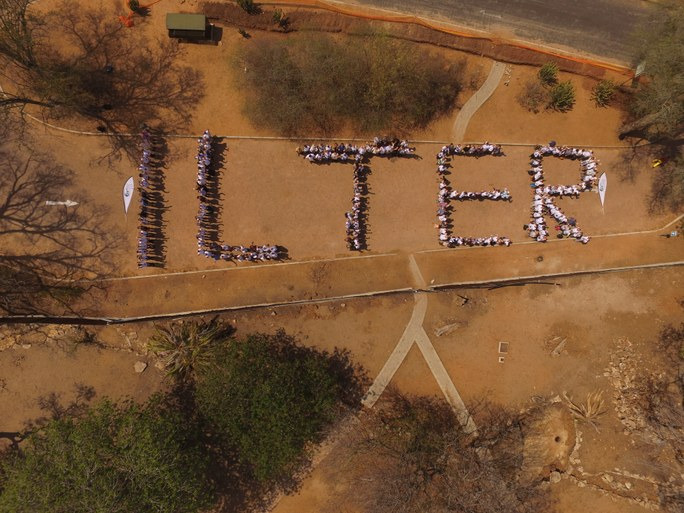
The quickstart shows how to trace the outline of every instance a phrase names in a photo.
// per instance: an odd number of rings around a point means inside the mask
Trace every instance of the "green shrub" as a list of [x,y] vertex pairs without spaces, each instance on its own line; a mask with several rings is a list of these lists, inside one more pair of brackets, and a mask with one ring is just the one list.
[[254,3],[254,0],[237,0],[238,6],[242,8],[246,12],[249,14],[257,14],[260,12],[260,8]]
[[0,475],[3,479],[0,489],[0,513],[53,513],[57,512],[84,513],[94,511],[116,513],[154,512],[159,513],[194,513],[212,506],[214,498],[207,472],[207,455],[199,442],[198,430],[189,427],[188,419],[174,408],[166,406],[160,397],[154,397],[144,406],[128,403],[117,405],[107,401],[91,409],[81,418],[62,417],[51,421],[22,442],[21,449],[0,460]]
[[556,84],[559,70],[558,66],[554,63],[546,63],[539,69],[538,75],[543,84],[548,85]]
[[537,80],[531,80],[526,83],[522,92],[518,95],[517,99],[520,105],[532,112],[537,113],[540,111],[541,107],[547,104],[548,100],[548,92]]
[[601,80],[592,90],[592,99],[598,107],[604,107],[608,105],[616,92],[616,85],[610,80]]
[[556,85],[551,89],[550,94],[549,107],[562,112],[570,111],[575,103],[575,94],[574,87],[570,81],[565,82],[562,82]]

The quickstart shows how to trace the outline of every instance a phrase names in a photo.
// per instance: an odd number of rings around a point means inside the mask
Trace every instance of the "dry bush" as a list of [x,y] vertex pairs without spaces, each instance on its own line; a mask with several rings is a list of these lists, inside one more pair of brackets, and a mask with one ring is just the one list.
[[[177,63],[182,48],[175,42],[167,39],[151,40],[140,31],[126,29],[117,18],[116,8],[112,3],[90,2],[85,7],[74,0],[63,0],[56,9],[46,14],[38,11],[28,15],[22,8],[30,0],[0,0],[0,27],[6,30],[0,34],[0,53],[4,58],[5,78],[10,81],[14,96],[0,104],[9,108],[37,103],[43,107],[43,115],[48,118],[71,116],[85,118],[110,133],[137,132],[143,123],[160,125],[167,129],[178,129],[188,121],[196,104],[204,92],[201,74],[194,69]],[[125,145],[131,138],[114,136],[112,141],[116,150],[123,148],[136,152]]]
[[541,109],[541,107],[546,105],[548,101],[548,91],[543,87],[539,81],[535,80],[529,80],[525,85],[522,91],[517,97],[519,104],[531,112],[538,113]]
[[523,483],[518,480],[518,473],[522,464],[522,416],[487,404],[476,406],[479,428],[476,433],[468,433],[461,426],[453,410],[444,402],[433,398],[404,396],[392,391],[385,399],[363,417],[358,438],[349,445],[355,452],[350,468],[340,467],[340,483],[346,485],[346,493],[333,499],[335,511],[339,511],[339,503],[351,504],[359,510],[377,513],[398,513],[458,511],[484,513],[500,513],[504,503],[508,512],[531,513],[546,510],[550,504],[549,496],[535,483]]
[[291,41],[253,41],[234,61],[248,98],[244,111],[254,124],[270,128],[284,135],[297,135],[312,131],[329,134],[347,125],[364,132],[392,131],[397,135],[413,129],[425,127],[436,118],[450,112],[462,87],[464,62],[450,63],[410,44],[381,36],[360,37],[352,42],[338,42],[327,36],[315,35]]
[[641,398],[640,405],[647,423],[649,427],[659,439],[668,443],[672,449],[675,456],[680,463],[684,463],[684,322],[679,327],[667,326],[661,331],[658,341],[659,353],[663,359],[664,371],[657,374],[652,373],[643,375],[638,383]]

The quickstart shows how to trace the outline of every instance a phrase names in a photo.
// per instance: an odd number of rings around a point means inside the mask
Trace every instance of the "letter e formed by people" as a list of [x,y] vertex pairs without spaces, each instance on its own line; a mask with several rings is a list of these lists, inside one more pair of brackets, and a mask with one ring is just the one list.
[[462,148],[451,144],[443,147],[437,155],[437,172],[440,179],[438,202],[439,238],[440,244],[446,247],[475,246],[494,246],[501,245],[508,246],[512,243],[508,237],[497,235],[492,235],[484,237],[466,237],[453,235],[451,217],[453,211],[451,200],[467,201],[472,200],[511,201],[512,197],[508,189],[501,190],[497,189],[486,191],[475,192],[454,190],[446,176],[451,168],[451,156],[467,157],[498,156],[504,156],[500,146],[486,142],[481,145],[467,145]]

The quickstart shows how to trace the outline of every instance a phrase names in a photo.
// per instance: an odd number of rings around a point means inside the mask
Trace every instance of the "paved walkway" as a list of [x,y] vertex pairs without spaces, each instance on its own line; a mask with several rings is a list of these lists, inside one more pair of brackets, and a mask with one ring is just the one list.
[[[474,433],[477,429],[473,419],[423,327],[424,318],[427,310],[428,300],[427,294],[423,292],[414,295],[415,304],[411,318],[401,338],[364,398],[363,403],[368,408],[372,407],[384,391],[403,362],[414,343],[417,344],[446,400],[456,414],[459,422],[467,433]],[[455,121],[453,131],[453,141],[462,142],[468,124],[472,116],[477,110],[491,95],[499,84],[506,66],[499,62],[494,62],[488,77],[480,88],[466,103],[460,111]],[[426,288],[426,280],[414,255],[408,256],[410,273],[417,289]]]
[[489,99],[496,89],[499,84],[502,77],[503,77],[506,65],[495,60],[487,78],[480,88],[472,95],[464,105],[458,114],[452,130],[452,139],[454,143],[463,143],[466,129],[474,113]]

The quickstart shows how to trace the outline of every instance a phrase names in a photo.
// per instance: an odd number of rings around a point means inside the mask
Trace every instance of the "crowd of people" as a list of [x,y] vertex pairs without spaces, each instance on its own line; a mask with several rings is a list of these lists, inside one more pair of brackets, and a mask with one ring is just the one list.
[[137,260],[139,268],[150,267],[163,267],[165,259],[165,241],[163,235],[163,213],[165,209],[164,200],[164,178],[158,145],[160,140],[151,133],[149,129],[143,128],[140,135],[140,144],[141,154],[138,169],[138,185],[140,210],[138,219],[139,223],[137,246]]
[[465,200],[494,200],[511,201],[512,197],[508,189],[504,188],[503,190],[495,189],[487,191],[476,192],[460,191],[460,192],[452,189],[449,196],[450,199]]
[[482,156],[505,156],[501,146],[487,142],[485,142],[481,145],[474,145],[470,144],[462,146],[451,144],[443,146],[437,156],[438,161],[446,157],[457,156],[468,156],[478,158]]
[[362,145],[346,144],[342,143],[305,145],[296,148],[297,154],[305,158],[310,162],[320,164],[333,162],[354,163],[354,194],[351,211],[345,212],[346,240],[347,247],[353,251],[361,251],[367,249],[366,226],[368,203],[367,196],[368,192],[367,177],[371,170],[366,164],[373,156],[388,157],[410,157],[415,156],[415,148],[410,146],[407,141],[382,137],[375,137],[372,143]]
[[352,201],[352,207],[351,211],[345,213],[346,223],[346,240],[348,249],[359,251],[366,249],[366,216],[367,200],[366,196],[368,191],[367,186],[367,175],[369,172],[369,167],[360,163],[356,163],[354,167],[354,197]]
[[[590,240],[577,225],[575,219],[565,215],[563,211],[554,204],[553,196],[560,197],[567,196],[578,197],[581,192],[594,189],[597,181],[598,163],[591,150],[569,147],[560,147],[553,141],[545,146],[537,146],[531,155],[530,168],[528,172],[532,179],[530,186],[534,191],[530,222],[524,226],[530,237],[540,242],[546,242],[550,234],[545,218],[546,214],[550,215],[556,222],[554,229],[557,238],[572,238],[585,244]],[[580,184],[551,186],[545,184],[542,164],[543,158],[549,156],[564,159],[579,160],[581,172]]]
[[469,145],[461,146],[452,144],[444,146],[436,156],[439,181],[438,208],[437,212],[440,244],[447,247],[474,246],[508,246],[512,243],[509,238],[496,235],[485,237],[458,237],[451,234],[452,225],[451,216],[453,209],[450,203],[450,199],[467,200],[499,200],[510,201],[512,197],[508,189],[476,192],[460,191],[453,190],[447,177],[451,165],[451,157],[456,156],[469,156],[478,158],[482,156],[503,156],[504,154],[500,146],[486,142],[481,145]]
[[375,137],[372,144],[360,145],[346,144],[342,143],[329,145],[306,145],[296,148],[297,153],[311,162],[318,163],[341,162],[353,162],[358,163],[366,161],[368,157],[375,156],[390,157],[414,155],[415,148],[409,146],[408,142],[404,140],[383,138]]
[[217,169],[212,165],[213,149],[213,138],[207,129],[198,140],[196,189],[199,202],[199,209],[196,218],[198,230],[197,237],[197,248],[198,254],[215,260],[232,261],[249,261],[254,262],[281,259],[284,252],[280,247],[273,245],[258,245],[252,244],[248,246],[239,245],[235,246],[219,243],[219,232],[218,219],[220,210],[219,179]]

